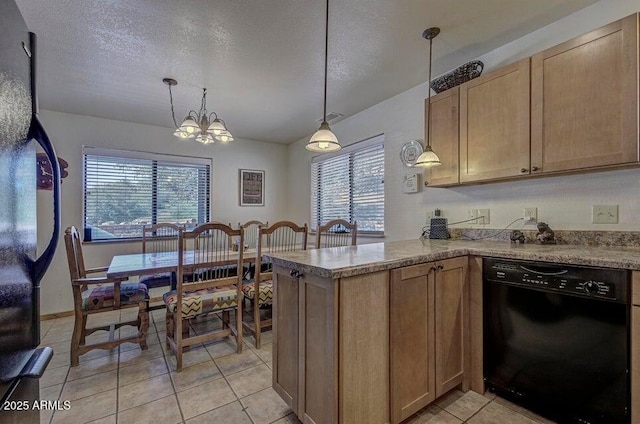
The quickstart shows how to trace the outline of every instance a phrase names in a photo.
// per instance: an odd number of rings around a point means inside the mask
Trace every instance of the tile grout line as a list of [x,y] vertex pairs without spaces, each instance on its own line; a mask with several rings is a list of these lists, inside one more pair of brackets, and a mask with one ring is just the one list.
[[[236,398],[236,400],[240,405],[242,410],[246,415],[249,419],[251,423],[256,424],[252,417],[251,417],[247,411],[247,409],[242,402],[231,385],[226,376],[222,371],[220,367],[206,347],[205,349],[220,373],[221,373],[222,377],[225,381],[229,388]],[[221,357],[224,357],[230,355],[234,353],[230,353],[229,355],[225,355]],[[244,346],[244,341],[241,336],[241,338]],[[230,375],[237,374],[238,373],[234,373]],[[236,347],[236,353],[237,351],[237,346]],[[235,344],[237,345],[237,340]],[[204,343],[203,346],[204,348]]]
[[176,401],[180,415],[182,424],[186,423],[186,421],[182,407],[179,400],[177,389],[173,380],[171,377],[171,370],[169,366],[169,362],[167,358],[167,353],[171,352],[168,352],[163,349],[162,344],[165,343],[166,348],[166,332],[165,335],[165,340],[161,340],[158,335],[158,328],[156,324],[155,318],[152,317],[152,319],[156,328],[156,337],[158,337],[160,344],[160,349],[161,349],[167,371],[168,373],[169,379],[173,389],[173,395]]

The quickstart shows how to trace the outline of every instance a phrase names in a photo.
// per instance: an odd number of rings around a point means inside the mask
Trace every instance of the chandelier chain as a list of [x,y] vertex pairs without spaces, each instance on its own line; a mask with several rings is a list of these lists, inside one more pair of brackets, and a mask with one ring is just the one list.
[[172,116],[173,121],[176,128],[176,129],[179,128],[179,127],[176,121],[175,116],[173,101],[171,86],[172,85],[168,85],[169,89],[170,99],[170,105]]
[[[203,88],[203,96],[201,101],[201,105],[200,112],[198,115],[202,115],[205,116],[207,111],[206,106],[206,101],[207,89],[205,88]],[[202,116],[198,116],[199,120],[201,117]]]

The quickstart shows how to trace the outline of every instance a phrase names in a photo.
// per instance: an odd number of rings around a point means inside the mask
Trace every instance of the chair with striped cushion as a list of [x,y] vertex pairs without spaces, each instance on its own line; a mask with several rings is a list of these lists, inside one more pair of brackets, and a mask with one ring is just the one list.
[[323,225],[319,225],[316,234],[316,248],[322,248],[346,246],[350,245],[355,246],[357,243],[357,222],[351,223],[342,219],[336,219],[328,222]]
[[[143,226],[142,253],[153,253],[174,252],[178,250],[178,235],[180,230],[185,230],[185,226],[171,223],[156,223],[158,224],[147,226]],[[148,289],[166,286],[175,287],[175,273],[172,277],[172,272],[166,272],[157,274],[140,276],[140,281],[146,285]],[[153,298],[151,302],[161,300]]]
[[[166,307],[167,345],[176,355],[177,370],[181,372],[183,349],[190,346],[212,340],[233,335],[236,340],[238,353],[242,352],[242,275],[236,271],[242,266],[243,250],[235,251],[231,249],[232,240],[237,239],[243,244],[244,238],[242,229],[233,230],[229,225],[217,223],[209,223],[198,226],[191,232],[179,232],[178,253],[177,288],[164,294],[164,302]],[[212,330],[207,332],[200,328],[197,335],[191,335],[189,331],[189,320],[205,315],[213,315],[222,321],[222,328],[211,326]],[[234,311],[235,323],[230,320],[230,311]],[[186,245],[193,246],[193,250],[186,250]]]
[[308,229],[307,224],[300,226],[290,221],[279,221],[268,227],[258,227],[256,258],[256,275],[252,282],[245,282],[243,289],[245,299],[250,300],[253,306],[252,314],[253,322],[243,321],[244,328],[255,336],[256,348],[260,349],[262,328],[271,327],[273,321],[269,315],[263,319],[261,315],[261,310],[269,309],[272,303],[273,296],[272,265],[263,255],[271,253],[287,252],[307,249],[307,241]]
[[[79,356],[94,349],[111,349],[127,342],[138,343],[143,351],[147,348],[146,335],[148,328],[148,294],[146,286],[140,283],[124,283],[125,279],[102,277],[88,277],[88,275],[106,272],[107,268],[85,268],[81,239],[76,227],[68,227],[65,232],[64,238],[74,299],[74,307],[75,319],[70,352],[70,362],[72,367],[79,365]],[[136,320],[125,322],[116,322],[95,327],[87,328],[87,319],[89,315],[107,312],[124,308],[134,308],[138,307],[138,315]],[[109,331],[109,336],[106,341],[89,344],[85,342],[86,336],[100,330]],[[138,333],[134,335],[115,339],[115,330],[123,326],[134,326],[138,327]]]
[[[245,248],[254,250],[257,249],[257,238],[258,230],[259,226],[268,226],[268,222],[262,222],[258,220],[250,220],[243,224],[239,223],[238,227],[244,229],[244,234],[245,238],[244,243]],[[244,268],[243,279],[250,279],[254,278],[255,269],[255,265],[251,264],[247,264]]]

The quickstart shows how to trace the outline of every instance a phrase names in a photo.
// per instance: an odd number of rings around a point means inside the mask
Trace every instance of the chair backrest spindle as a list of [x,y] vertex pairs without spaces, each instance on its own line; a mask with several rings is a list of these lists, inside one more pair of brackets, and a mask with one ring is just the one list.
[[316,248],[322,248],[346,246],[357,244],[357,222],[351,223],[342,219],[336,219],[328,222],[323,225],[318,226],[316,237]]

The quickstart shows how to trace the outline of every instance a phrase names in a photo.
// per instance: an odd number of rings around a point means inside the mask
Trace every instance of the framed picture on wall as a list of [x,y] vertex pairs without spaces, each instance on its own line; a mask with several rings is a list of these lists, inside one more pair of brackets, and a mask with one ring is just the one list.
[[261,170],[257,170],[239,169],[239,184],[240,188],[239,193],[239,202],[240,206],[264,206],[264,203],[265,171]]

